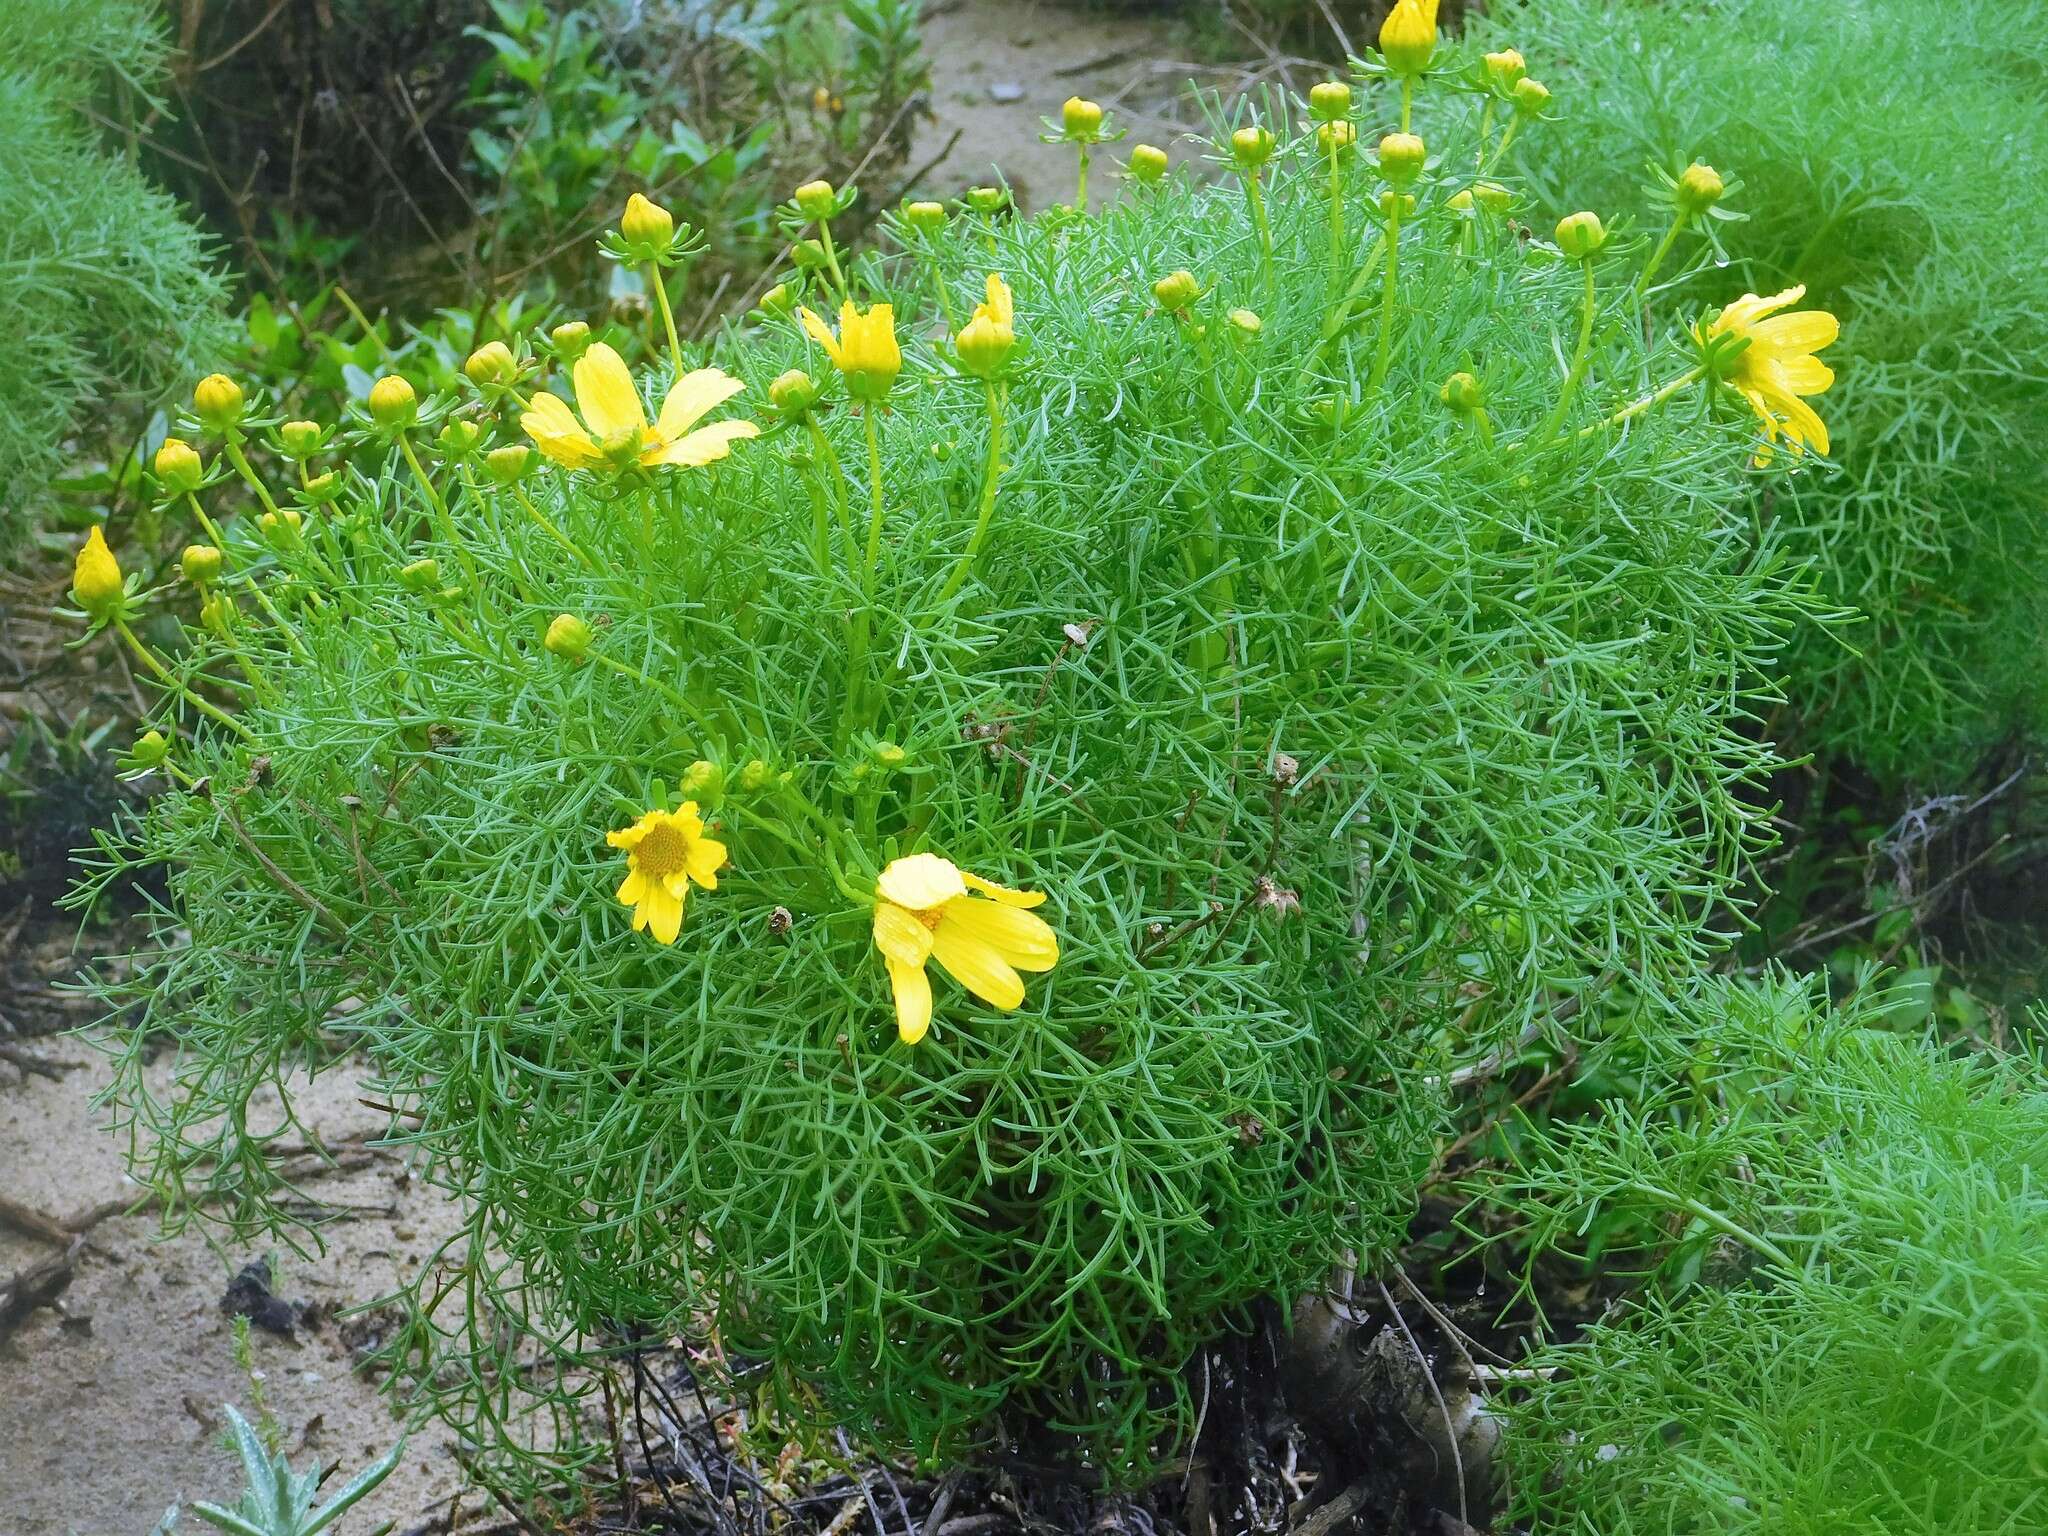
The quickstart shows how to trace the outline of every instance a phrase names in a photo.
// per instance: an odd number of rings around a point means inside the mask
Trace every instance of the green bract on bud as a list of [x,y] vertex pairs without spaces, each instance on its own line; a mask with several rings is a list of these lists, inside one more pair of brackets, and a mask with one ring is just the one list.
[[1483,394],[1478,381],[1470,372],[1460,371],[1451,375],[1442,388],[1441,399],[1453,411],[1463,414],[1481,409],[1483,405]]
[[1511,99],[1517,111],[1524,116],[1537,116],[1548,106],[1552,97],[1548,88],[1533,78],[1524,78],[1516,83],[1511,92]]
[[204,478],[204,467],[199,455],[190,445],[178,438],[167,438],[157,451],[153,461],[154,471],[165,493],[172,496],[186,494],[197,490]]
[[1357,124],[1347,119],[1321,123],[1317,126],[1316,137],[1318,152],[1325,157],[1336,156],[1346,156],[1354,149],[1357,138]]
[[1165,176],[1170,164],[1166,151],[1155,146],[1141,143],[1134,146],[1130,153],[1127,164],[1128,174],[1143,185],[1154,185]]
[[1718,203],[1725,192],[1724,180],[1713,167],[1701,162],[1694,162],[1682,174],[1678,181],[1676,196],[1678,206],[1685,214],[1697,216]]
[[1378,147],[1378,161],[1382,175],[1390,185],[1400,188],[1411,186],[1421,174],[1427,159],[1426,148],[1421,138],[1409,133],[1393,133],[1382,138]]
[[169,742],[160,730],[150,729],[138,736],[129,754],[130,764],[136,770],[151,770],[163,763],[169,753]]
[[291,549],[299,543],[303,522],[302,515],[297,509],[288,507],[276,511],[263,513],[258,520],[259,529],[265,540],[277,549]]
[[1382,215],[1390,219],[1397,217],[1404,219],[1415,212],[1418,205],[1416,196],[1390,188],[1381,192],[1377,201]]
[[578,320],[559,324],[550,331],[550,339],[559,357],[566,363],[573,363],[580,358],[590,343],[591,337],[590,328],[586,322]]
[[1201,294],[1200,284],[1190,271],[1181,268],[1154,282],[1153,288],[1154,298],[1162,309],[1174,313],[1185,311]]
[[1526,61],[1518,50],[1508,49],[1485,54],[1483,59],[1485,75],[1489,84],[1502,93],[1510,93],[1527,74]]
[[1312,119],[1319,122],[1330,122],[1347,118],[1351,107],[1351,92],[1348,84],[1340,81],[1324,81],[1313,86],[1308,97]]
[[388,429],[397,429],[410,425],[417,416],[417,397],[411,384],[402,376],[393,374],[380,377],[373,385],[368,395],[368,409],[373,419],[378,425]]
[[186,546],[179,561],[181,573],[186,581],[203,588],[217,580],[223,567],[223,552],[215,545],[199,543]]
[[977,186],[967,190],[963,197],[970,209],[978,214],[991,215],[1000,211],[1008,204],[1008,192],[1000,187]]
[[784,316],[788,314],[796,302],[797,290],[787,281],[777,283],[762,295],[758,306],[763,312],[773,315]]
[[767,787],[773,777],[772,771],[763,760],[756,758],[748,760],[739,773],[737,786],[742,792],[753,793]]
[[1074,95],[1063,102],[1061,114],[1062,127],[1068,138],[1082,142],[1093,142],[1099,134],[1103,120],[1103,110],[1097,103]]
[[620,221],[620,235],[627,244],[647,253],[665,253],[674,240],[675,222],[670,211],[636,191],[630,196]]
[[440,585],[440,570],[437,560],[429,557],[416,560],[402,567],[398,574],[400,584],[407,592],[417,595],[423,595],[437,590]]
[[215,373],[201,380],[194,390],[193,401],[194,414],[203,425],[217,432],[223,432],[239,423],[244,409],[244,397],[242,389],[234,380],[223,374]]
[[1481,208],[1495,214],[1503,214],[1511,208],[1514,195],[1505,187],[1494,182],[1481,181],[1475,183],[1470,190],[1473,198]]
[[[317,505],[332,501],[339,493],[341,486],[339,475],[332,470],[307,480],[299,493],[304,500],[311,504]],[[290,512],[290,516],[296,519],[298,514]]]
[[452,459],[463,459],[475,451],[481,440],[482,432],[478,424],[468,420],[452,419],[445,423],[437,438],[437,446],[443,455]]
[[815,402],[817,392],[815,381],[802,369],[791,369],[778,376],[769,386],[768,395],[771,405],[784,416],[793,419],[801,418]]
[[464,363],[464,375],[476,386],[511,384],[516,377],[518,369],[515,357],[504,341],[491,341],[475,349]]
[[822,243],[814,238],[798,241],[792,248],[791,254],[793,263],[800,271],[817,271],[825,265],[825,252]]
[[1581,211],[1566,216],[1558,222],[1555,232],[1556,243],[1565,256],[1576,260],[1584,260],[1596,254],[1607,241],[1607,232],[1597,214],[1587,211]]
[[289,458],[302,461],[316,454],[322,445],[324,434],[320,424],[307,420],[293,420],[283,423],[278,430],[278,439],[281,450]]
[[924,234],[932,234],[943,228],[947,221],[946,211],[941,203],[933,201],[916,201],[906,205],[903,214],[906,223],[913,229]]
[[216,590],[203,603],[200,610],[200,619],[203,627],[217,636],[225,638],[233,627],[237,614],[236,604],[226,591]]
[[527,471],[531,458],[531,451],[528,446],[522,444],[504,446],[490,451],[485,458],[486,473],[494,483],[506,486],[516,483]]
[[1013,325],[987,315],[978,315],[966,324],[955,339],[955,350],[961,364],[967,371],[982,379],[990,379],[1000,372],[1014,347],[1015,339]]
[[1231,153],[1233,162],[1240,171],[1253,172],[1263,167],[1271,158],[1276,145],[1275,137],[1266,127],[1254,125],[1236,130],[1231,137]]
[[823,221],[832,217],[837,211],[837,194],[830,183],[821,179],[799,185],[794,194],[794,202],[801,213],[809,220]]
[[572,662],[579,662],[584,658],[593,640],[592,630],[586,621],[574,614],[560,613],[550,623],[544,637],[544,647],[551,654]]
[[1246,308],[1233,308],[1228,315],[1228,319],[1235,333],[1247,339],[1258,336],[1262,330],[1262,321],[1256,313]]
[[679,791],[685,798],[703,801],[715,801],[724,793],[725,775],[721,765],[706,759],[697,759],[684,770],[679,783]]

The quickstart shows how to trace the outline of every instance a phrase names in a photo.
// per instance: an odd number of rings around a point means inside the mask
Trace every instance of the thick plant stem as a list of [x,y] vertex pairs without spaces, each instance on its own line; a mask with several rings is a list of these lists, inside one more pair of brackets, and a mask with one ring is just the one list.
[[1788,1271],[1796,1271],[1801,1267],[1785,1250],[1761,1235],[1751,1231],[1699,1200],[1678,1194],[1641,1180],[1629,1180],[1628,1187],[1645,1196],[1691,1214],[1715,1229],[1741,1242],[1762,1257]]
[[664,325],[674,378],[680,381],[685,371],[685,364],[669,296],[667,292],[664,269],[657,263],[649,263],[650,279],[655,292]]
[[245,724],[194,692],[162,663],[137,637],[124,619],[116,618],[112,624],[133,652],[165,687],[201,713],[230,729],[252,744],[259,739]]
[[937,606],[942,607],[956,595],[971,573],[990,527],[1002,465],[1005,405],[1004,393],[992,381],[988,386],[987,398],[990,426],[990,443],[977,519],[968,544],[960,556],[936,600]]
[[884,511],[883,479],[876,405],[868,404],[863,413],[871,482],[871,508],[868,535],[858,571],[859,602],[854,615],[850,647],[848,677],[840,731],[842,739],[849,735],[857,722],[864,692],[873,618],[874,582],[879,561]]
[[1367,395],[1375,393],[1383,383],[1390,369],[1393,322],[1398,285],[1399,239],[1402,214],[1401,192],[1396,191],[1389,204],[1385,271],[1381,306],[1380,329],[1375,364],[1367,386]]
[[1246,190],[1255,228],[1259,239],[1262,283],[1270,299],[1273,286],[1273,238],[1258,175],[1254,173],[1246,177]]
[[696,704],[678,689],[658,679],[649,676],[640,669],[593,648],[586,657],[629,679],[654,690],[678,708],[701,733],[699,747],[707,746],[719,733],[703,715]]
[[238,442],[232,436],[224,439],[224,450],[240,476],[251,488],[266,511],[275,515],[279,511],[267,488],[251,467]]
[[1088,198],[1088,182],[1091,158],[1088,144],[1083,143],[1078,146],[1078,161],[1079,165],[1075,208],[1077,212],[1086,213]]
[[846,542],[849,575],[853,574],[853,562],[856,536],[852,520],[849,483],[829,438],[813,415],[807,414],[805,420],[814,449],[830,473],[830,484],[842,538]]
[[595,560],[570,538],[545,514],[535,504],[521,487],[513,486],[514,494],[529,517],[533,521],[572,554],[588,569],[595,571],[599,568]]
[[454,550],[469,583],[471,594],[481,595],[480,577],[464,542],[459,536],[445,503],[418,458],[405,432],[401,431],[397,434],[398,445],[429,503],[443,538]]
[[1481,166],[1482,174],[1490,172],[1496,167],[1515,139],[1523,120],[1518,114],[1508,125],[1504,131],[1501,139]]
[[1687,215],[1681,210],[1653,252],[1634,286],[1632,307],[1640,307],[1655,275],[1669,254],[1687,223]]
[[1584,294],[1579,331],[1570,367],[1553,410],[1530,442],[1531,449],[1540,450],[1549,443],[1564,421],[1589,365],[1592,333],[1596,302],[1596,290],[1593,263],[1588,259],[1581,262],[1584,273]]
[[1651,394],[1643,397],[1607,417],[1580,430],[1578,435],[1583,438],[1628,421],[1656,407],[1704,376],[1705,368],[1695,367],[1666,384]]
[[1401,84],[1400,131],[1406,133],[1411,132],[1412,120],[1412,110],[1415,87],[1415,75],[1403,74]]
[[843,303],[850,301],[850,291],[839,264],[828,221],[820,219],[819,226],[821,243],[830,275]]
[[1341,166],[1341,149],[1333,139],[1329,152],[1330,250],[1331,286],[1333,290],[1341,279],[1345,238],[1345,223],[1343,203],[1343,186]]
[[[310,659],[295,632],[259,584],[252,579],[247,583],[247,589],[263,612],[278,629],[296,658],[302,662]],[[205,511],[194,493],[187,492],[187,499],[198,521],[216,547],[221,550],[224,564],[230,558],[230,547],[219,528]]]

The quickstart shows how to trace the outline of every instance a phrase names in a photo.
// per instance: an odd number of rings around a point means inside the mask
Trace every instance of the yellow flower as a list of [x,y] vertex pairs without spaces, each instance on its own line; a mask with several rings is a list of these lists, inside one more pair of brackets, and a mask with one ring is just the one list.
[[1840,322],[1830,313],[1819,309],[1777,314],[1803,297],[1806,288],[1801,284],[1765,299],[1746,293],[1693,333],[1703,347],[1723,337],[1746,341],[1748,346],[1714,364],[1717,376],[1745,397],[1763,425],[1766,441],[1755,456],[1759,465],[1769,461],[1774,443],[1782,437],[1796,456],[1809,444],[1824,455],[1831,448],[1825,424],[1802,397],[1825,393],[1834,381],[1834,373],[1813,354],[1837,340]]
[[752,421],[729,420],[690,430],[709,411],[745,388],[742,382],[715,368],[698,369],[680,378],[668,392],[657,420],[650,426],[631,374],[617,352],[605,343],[592,344],[575,362],[572,375],[581,424],[561,397],[549,392],[536,393],[520,424],[544,455],[569,468],[586,468],[606,463],[693,467],[726,457],[733,441],[755,437],[759,429]]
[[81,609],[97,622],[105,622],[117,615],[124,593],[124,578],[117,559],[106,542],[101,526],[94,525],[76,557],[72,595]]
[[[923,853],[896,859],[881,872],[873,924],[874,943],[885,960],[894,996],[900,1040],[915,1045],[929,1029],[933,999],[924,964],[932,957],[975,996],[1001,1010],[1014,1010],[1024,1001],[1024,987],[1018,971],[1047,972],[1059,961],[1058,941],[1050,925],[1026,910],[1045,901],[1044,893],[1009,889],[966,871],[938,855]],[[972,889],[990,900],[968,895]]]
[[1014,329],[1014,309],[1011,291],[1002,277],[995,273],[988,273],[985,284],[985,301],[974,309],[972,318],[988,320],[1001,327]]
[[1379,36],[1380,50],[1389,68],[1401,76],[1418,76],[1428,69],[1438,39],[1437,26],[1438,0],[1398,0],[1383,23]]
[[876,304],[863,314],[849,299],[841,306],[839,334],[836,338],[826,323],[806,306],[798,311],[803,328],[825,351],[845,378],[849,392],[855,399],[876,402],[886,399],[901,368],[901,353],[895,334],[892,304]]
[[607,843],[627,851],[629,871],[616,893],[617,900],[633,909],[633,931],[648,930],[659,943],[672,944],[679,934],[689,881],[711,891],[717,884],[717,871],[728,861],[724,844],[704,836],[704,824],[695,801],[685,801],[677,812],[651,809],[629,828],[607,833]]

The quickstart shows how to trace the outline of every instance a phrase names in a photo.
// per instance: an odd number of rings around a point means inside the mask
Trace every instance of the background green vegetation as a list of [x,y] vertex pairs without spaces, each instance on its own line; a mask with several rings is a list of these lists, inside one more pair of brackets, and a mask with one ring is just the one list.
[[89,455],[136,424],[138,412],[203,370],[223,344],[222,286],[213,249],[178,207],[140,171],[123,127],[149,110],[164,67],[166,44],[156,7],[147,0],[10,0],[0,11],[0,335],[7,337],[8,365],[0,373],[0,559],[12,554],[31,529],[31,514],[46,503],[52,479],[81,447]]
[[1791,714],[1771,729],[1890,786],[1925,792],[1962,789],[1981,756],[2007,736],[2041,730],[2048,590],[2048,268],[2038,254],[2048,245],[2048,51],[2038,7],[2023,0],[1955,0],[1934,10],[1910,0],[1700,0],[1679,6],[1616,0],[1525,0],[1498,8],[1474,33],[1490,47],[1541,38],[1561,124],[1521,164],[1545,201],[1616,212],[1634,206],[1650,160],[1674,170],[1696,156],[1745,183],[1730,205],[1744,213],[1724,266],[1710,260],[1655,299],[1661,317],[1686,318],[1747,288],[1766,294],[1798,282],[1843,320],[1835,389],[1822,402],[1841,468],[1772,485],[1759,513],[1818,558],[1827,594],[1867,616],[1846,633],[1804,635],[1785,658]]

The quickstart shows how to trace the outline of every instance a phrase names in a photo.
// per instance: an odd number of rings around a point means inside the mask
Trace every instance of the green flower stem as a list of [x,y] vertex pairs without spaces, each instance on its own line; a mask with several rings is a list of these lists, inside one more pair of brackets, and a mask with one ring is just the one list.
[[1633,291],[1632,307],[1640,307],[1652,280],[1672,249],[1678,237],[1687,225],[1688,215],[1681,210],[1653,252],[1638,278]]
[[1366,393],[1368,397],[1378,389],[1384,381],[1390,368],[1393,324],[1398,284],[1399,242],[1402,214],[1402,193],[1396,188],[1389,205],[1386,245],[1386,258],[1380,320],[1380,331],[1374,368],[1368,382]]
[[857,574],[860,600],[854,614],[850,647],[847,686],[840,727],[842,743],[856,725],[866,675],[873,620],[874,583],[880,555],[884,508],[883,480],[877,415],[879,407],[871,403],[862,410],[868,451],[871,488],[871,509],[866,545]]
[[1342,149],[1333,141],[1328,154],[1329,163],[1330,283],[1333,291],[1341,278],[1345,239],[1345,221],[1343,201],[1343,182],[1341,165]]
[[224,441],[224,450],[240,476],[252,489],[266,511],[276,515],[279,511],[267,488],[253,470],[235,437],[229,436]]
[[576,543],[565,534],[528,496],[524,489],[515,484],[512,488],[515,496],[529,517],[540,527],[572,554],[589,570],[596,571],[600,568],[596,561]]
[[990,427],[990,439],[982,493],[976,522],[968,544],[956,561],[954,567],[936,600],[936,606],[943,608],[958,592],[971,573],[990,526],[1001,472],[1005,416],[1005,394],[991,381],[986,388]]
[[648,271],[657,300],[664,326],[675,379],[681,379],[685,371],[684,359],[666,285],[664,269],[659,263],[650,263]]
[[1410,133],[1412,120],[1412,110],[1415,86],[1415,76],[1408,74],[1403,74],[1401,83],[1400,132]]
[[112,621],[113,626],[144,665],[163,685],[197,710],[237,733],[247,742],[254,743],[259,739],[245,724],[194,692],[162,663],[135,635],[125,619],[117,617]]
[[850,292],[838,260],[828,221],[820,219],[818,223],[822,245],[828,269],[842,302],[850,302]]
[[1077,212],[1085,213],[1087,209],[1087,193],[1090,164],[1090,145],[1081,141],[1077,146],[1079,167],[1076,199],[1074,205]]
[[1524,119],[1518,113],[1510,122],[1504,131],[1501,139],[1481,166],[1482,174],[1491,173],[1498,164],[1514,141]]
[[387,360],[392,356],[390,350],[364,313],[344,288],[337,284],[333,290],[336,297],[368,338],[376,345],[381,355]]
[[405,431],[395,434],[399,447],[427,499],[443,538],[455,552],[464,572],[473,596],[481,600],[481,584],[479,574],[465,543],[459,536],[445,503],[418,458]]
[[[296,633],[260,585],[252,577],[244,585],[264,613],[279,630],[296,659],[303,663],[310,659]],[[230,556],[230,546],[220,530],[197,500],[196,494],[187,492],[187,499],[196,518],[216,548],[221,549],[224,569]]]
[[1653,392],[1605,418],[1580,430],[1578,435],[1582,438],[1623,423],[1638,416],[1659,405],[1701,378],[1706,370],[1702,367],[1694,367]]
[[1629,1180],[1626,1187],[1650,1199],[1662,1202],[1696,1217],[1715,1229],[1739,1241],[1767,1260],[1788,1271],[1797,1271],[1801,1266],[1783,1249],[1759,1234],[1753,1232],[1697,1199],[1680,1195],[1642,1180]]
[[586,659],[597,663],[635,682],[652,689],[678,708],[700,732],[700,739],[694,746],[699,750],[705,748],[719,733],[703,714],[698,706],[678,689],[663,681],[649,676],[640,669],[593,648],[586,655]]
[[950,299],[949,286],[944,272],[933,255],[931,246],[928,240],[925,247],[927,256],[930,261],[936,294],[947,325],[949,336],[957,338],[960,328]]
[[1246,178],[1247,195],[1260,246],[1262,284],[1270,299],[1274,279],[1273,264],[1273,237],[1259,177],[1255,172]]
[[805,420],[814,448],[830,472],[830,484],[843,538],[847,548],[850,576],[853,570],[852,564],[855,536],[850,505],[850,484],[829,438],[813,415],[807,415]]
[[1477,130],[1477,149],[1475,163],[1483,169],[1486,163],[1487,143],[1491,135],[1495,102],[1490,94],[1483,102]]
[[1590,258],[1581,262],[1584,274],[1584,293],[1579,331],[1570,367],[1553,410],[1531,440],[1530,446],[1537,451],[1548,445],[1565,419],[1589,365],[1596,300],[1594,265]]

